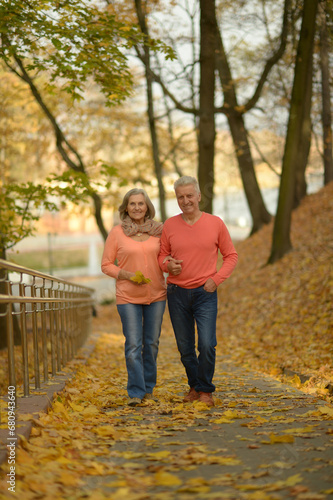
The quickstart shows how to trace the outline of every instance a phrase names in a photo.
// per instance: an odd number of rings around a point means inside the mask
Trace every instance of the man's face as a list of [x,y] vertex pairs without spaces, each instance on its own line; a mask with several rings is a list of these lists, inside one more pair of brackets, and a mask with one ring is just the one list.
[[201,210],[199,208],[199,203],[201,199],[201,194],[197,192],[195,186],[191,184],[177,187],[175,191],[178,204],[180,208],[185,215],[189,215],[194,214]]

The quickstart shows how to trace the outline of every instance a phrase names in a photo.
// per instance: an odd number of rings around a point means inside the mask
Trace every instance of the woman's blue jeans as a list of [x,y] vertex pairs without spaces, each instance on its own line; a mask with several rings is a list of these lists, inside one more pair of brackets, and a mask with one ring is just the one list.
[[[216,387],[212,382],[214,374],[216,354],[215,350],[216,344],[217,292],[210,293],[205,291],[203,286],[192,289],[186,289],[170,283],[167,288],[168,308],[182,362],[186,371],[189,386],[194,388],[198,391],[213,393]],[[197,356],[195,344],[195,324],[197,325],[198,341],[198,349],[199,355]]]
[[157,372],[157,365],[156,365],[161,328],[166,302],[165,300],[152,303],[150,305],[134,304],[121,304],[117,305],[118,312],[122,321],[123,331],[125,338],[125,354],[128,377],[127,389],[129,397],[143,398],[146,393],[152,393],[156,384]]

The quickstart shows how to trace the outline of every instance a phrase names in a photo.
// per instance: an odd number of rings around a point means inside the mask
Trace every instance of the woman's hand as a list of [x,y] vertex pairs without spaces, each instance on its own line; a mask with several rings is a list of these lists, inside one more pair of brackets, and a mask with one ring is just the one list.
[[121,269],[118,275],[118,277],[117,279],[125,280],[129,280],[136,275],[135,274],[134,272],[127,271],[123,269]]
[[134,281],[130,278],[132,278],[136,276],[136,272],[132,272],[121,269],[118,275],[118,279],[122,279],[131,281],[133,284],[141,286],[147,284],[147,283],[142,281],[140,282]]

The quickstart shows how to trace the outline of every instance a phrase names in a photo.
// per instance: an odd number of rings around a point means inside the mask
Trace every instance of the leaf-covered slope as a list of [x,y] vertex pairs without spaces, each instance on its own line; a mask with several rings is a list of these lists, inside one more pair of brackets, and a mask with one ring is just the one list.
[[273,265],[266,265],[271,249],[272,224],[264,228],[256,234],[237,245],[239,260],[237,267],[233,274],[219,289],[220,302],[218,324],[218,330],[220,347],[233,361],[277,375],[285,368],[304,374],[314,376],[312,382],[321,383],[323,388],[329,380],[333,381],[333,365],[332,361],[333,343],[333,182],[315,194],[307,196],[293,214],[292,221],[292,238],[293,250]]

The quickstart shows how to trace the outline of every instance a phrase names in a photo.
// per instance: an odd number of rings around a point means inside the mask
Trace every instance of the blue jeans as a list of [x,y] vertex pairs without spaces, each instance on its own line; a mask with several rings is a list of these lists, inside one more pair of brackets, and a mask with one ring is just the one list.
[[125,338],[125,354],[128,377],[127,389],[129,397],[143,398],[146,393],[152,393],[156,384],[157,372],[157,367],[156,363],[163,315],[165,310],[166,300],[152,303],[150,305],[134,304],[120,304],[116,306],[121,319]]
[[[192,289],[186,289],[170,283],[167,288],[167,293],[169,312],[182,362],[186,371],[189,386],[194,388],[198,391],[214,393],[215,387],[212,381],[214,375],[216,354],[215,350],[216,344],[217,292],[210,293],[205,291],[203,286]],[[198,340],[198,349],[199,355],[197,356],[195,345],[195,322],[197,326]]]

